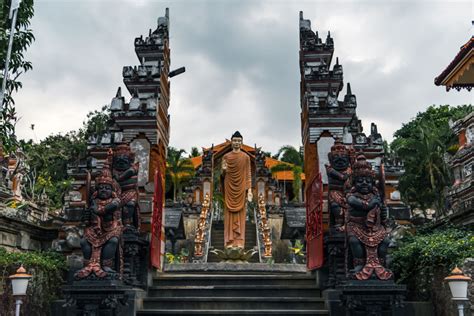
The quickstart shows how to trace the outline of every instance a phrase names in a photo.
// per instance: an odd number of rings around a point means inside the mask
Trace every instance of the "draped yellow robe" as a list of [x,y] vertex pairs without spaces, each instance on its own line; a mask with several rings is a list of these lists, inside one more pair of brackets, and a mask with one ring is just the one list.
[[248,155],[242,151],[236,152],[233,151],[226,154],[223,158],[227,164],[227,168],[224,175],[224,198],[225,202],[224,219],[224,237],[225,247],[240,247],[244,248],[245,242],[245,227],[247,191],[251,188],[251,174],[250,159]]

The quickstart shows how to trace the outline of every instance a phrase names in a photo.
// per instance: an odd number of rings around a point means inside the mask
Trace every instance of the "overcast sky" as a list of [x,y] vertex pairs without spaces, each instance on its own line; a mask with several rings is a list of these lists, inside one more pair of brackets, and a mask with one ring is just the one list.
[[[395,130],[431,104],[460,104],[473,103],[473,95],[465,91],[445,91],[444,87],[435,86],[433,82],[471,35],[472,1],[243,1],[164,1],[126,0],[100,1],[36,0],[32,26],[36,39],[26,56],[33,62],[34,69],[21,77],[24,86],[15,97],[20,120],[16,130],[20,138],[41,139],[49,135],[80,128],[88,112],[109,103],[122,82],[122,66],[139,64],[133,46],[134,38],[155,29],[158,17],[164,15],[166,6],[170,8],[170,40],[172,69],[185,65],[186,73],[171,79],[171,134],[170,145],[188,150],[193,146],[208,146],[222,142],[236,130],[242,132],[246,144],[262,146],[264,150],[274,152],[283,145],[299,146],[301,142],[300,130],[299,77],[298,55],[299,47],[299,10],[304,11],[304,17],[312,21],[312,29],[324,37],[329,29],[335,41],[335,53],[343,67],[345,83],[349,81],[358,101],[358,116],[362,119],[366,133],[370,131],[370,122],[376,122],[384,138],[390,141]],[[34,133],[29,127],[35,123]]]

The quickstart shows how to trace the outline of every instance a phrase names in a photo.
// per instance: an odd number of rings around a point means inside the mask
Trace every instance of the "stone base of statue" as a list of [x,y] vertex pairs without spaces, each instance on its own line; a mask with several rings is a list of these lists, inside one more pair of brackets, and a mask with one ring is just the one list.
[[63,287],[63,291],[65,299],[53,302],[51,310],[51,315],[56,316],[67,316],[71,315],[78,316],[120,316],[135,315],[146,292],[140,289],[132,288],[123,284],[121,280],[116,279],[112,276],[107,279],[93,280],[93,277],[77,281],[74,281],[72,285]]
[[327,261],[328,269],[328,279],[324,287],[333,288],[346,280],[345,255],[345,237],[343,233],[341,234],[336,234],[325,236],[324,240],[327,251],[328,257]]
[[149,241],[145,237],[140,235],[137,230],[125,230],[122,237],[124,244],[123,250],[124,254],[124,268],[123,279],[125,284],[134,287],[146,289],[147,285],[147,270],[149,259]]
[[392,281],[368,280],[366,281],[352,280],[340,284],[333,289],[325,290],[323,293],[327,302],[329,310],[331,315],[366,316],[364,315],[379,316],[408,316],[406,312],[404,301],[406,293],[406,286],[397,284]]
[[253,256],[259,252],[253,249],[245,251],[243,247],[227,247],[223,249],[225,250],[213,249],[210,251],[218,257],[222,262],[237,263],[248,263]]

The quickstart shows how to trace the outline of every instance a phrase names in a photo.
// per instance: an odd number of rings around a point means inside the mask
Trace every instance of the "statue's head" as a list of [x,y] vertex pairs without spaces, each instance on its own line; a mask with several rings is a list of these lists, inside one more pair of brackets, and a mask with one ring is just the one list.
[[101,174],[95,179],[96,187],[96,196],[100,199],[105,200],[110,198],[115,195],[114,194],[115,189],[114,185],[114,181],[111,174],[109,169],[108,168],[104,168],[101,172]]
[[372,169],[371,165],[366,159],[364,155],[359,155],[353,167],[353,186],[355,187],[355,191],[365,195],[374,191],[375,179],[375,173]]
[[237,131],[232,135],[231,139],[232,149],[237,150],[241,148],[242,147],[243,139],[243,138],[239,131]]
[[135,157],[134,153],[131,150],[129,145],[124,144],[116,147],[114,151],[113,158],[113,168],[122,171],[126,170],[130,168],[134,161]]
[[337,139],[336,139],[334,144],[331,148],[331,150],[329,154],[328,155],[329,161],[332,167],[338,171],[342,171],[346,169],[350,166],[350,153],[348,149],[342,142],[339,138]]

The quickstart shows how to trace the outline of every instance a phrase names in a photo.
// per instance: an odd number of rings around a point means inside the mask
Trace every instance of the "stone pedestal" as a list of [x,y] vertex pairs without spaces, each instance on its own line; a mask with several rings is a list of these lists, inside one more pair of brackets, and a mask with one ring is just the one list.
[[325,237],[325,245],[327,249],[328,257],[327,261],[328,269],[328,280],[324,287],[333,288],[338,285],[342,282],[346,280],[345,261],[345,237],[343,233],[335,234]]
[[324,293],[331,315],[362,316],[407,316],[406,310],[404,304],[406,289],[405,285],[398,285],[391,281],[381,281],[377,280],[359,281],[347,281],[341,284],[334,289],[326,290]]
[[58,301],[52,304],[52,315],[57,316],[61,315],[88,316],[122,316],[135,315],[136,311],[141,307],[141,300],[144,296],[145,292],[141,290],[137,290],[123,284],[123,282],[118,280],[83,280],[76,281],[70,286],[63,287],[63,292],[65,297],[65,301]]
[[124,253],[124,270],[123,277],[125,285],[146,289],[147,285],[147,279],[149,256],[149,241],[144,238],[146,237],[140,236],[137,232],[131,231],[125,231],[123,235],[124,247],[123,249]]

